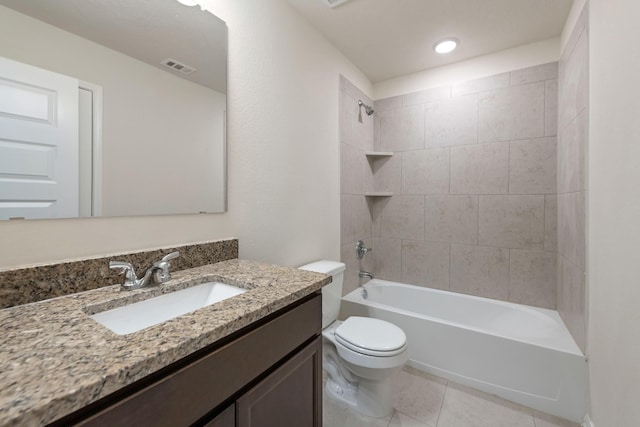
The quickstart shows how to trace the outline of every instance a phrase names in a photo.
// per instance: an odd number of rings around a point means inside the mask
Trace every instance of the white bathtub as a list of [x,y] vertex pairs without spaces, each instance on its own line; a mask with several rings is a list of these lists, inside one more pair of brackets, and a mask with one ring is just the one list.
[[[587,368],[585,359],[556,311],[375,279],[343,297],[341,316],[366,316],[387,320],[402,328],[408,337],[410,366],[545,412],[578,422],[582,421],[586,411],[587,389]],[[363,298],[363,289],[367,292],[367,299]]]

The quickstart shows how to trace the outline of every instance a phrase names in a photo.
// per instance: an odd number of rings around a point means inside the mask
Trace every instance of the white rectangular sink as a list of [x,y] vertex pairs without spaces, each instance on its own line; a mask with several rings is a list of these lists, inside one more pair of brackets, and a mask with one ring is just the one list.
[[245,289],[217,282],[209,282],[152,298],[95,314],[90,317],[107,328],[120,335],[126,335],[166,321],[207,306],[246,292]]

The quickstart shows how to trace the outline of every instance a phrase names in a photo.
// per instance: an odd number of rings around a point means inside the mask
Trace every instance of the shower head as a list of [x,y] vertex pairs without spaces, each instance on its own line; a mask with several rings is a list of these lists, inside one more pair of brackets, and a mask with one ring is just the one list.
[[362,113],[361,115],[362,107],[366,108],[365,109],[365,111],[368,116],[371,116],[374,112],[373,108],[365,104],[362,100],[358,100],[359,110],[358,119],[360,123],[363,123],[362,118]]
[[358,103],[359,107],[364,107],[365,109],[366,114],[370,116],[374,113],[374,109],[366,104],[361,100],[359,100]]

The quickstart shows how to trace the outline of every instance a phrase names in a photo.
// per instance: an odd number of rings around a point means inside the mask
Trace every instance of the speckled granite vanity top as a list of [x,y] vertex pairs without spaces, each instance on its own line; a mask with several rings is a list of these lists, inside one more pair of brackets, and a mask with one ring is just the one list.
[[[0,310],[0,425],[41,425],[55,420],[142,378],[316,291],[329,282],[330,278],[321,274],[254,262],[235,259],[173,273],[173,279],[163,285],[132,291],[121,291],[119,286],[111,286],[34,303]],[[117,335],[94,321],[88,315],[208,281],[219,281],[249,289],[246,293],[129,335]]]

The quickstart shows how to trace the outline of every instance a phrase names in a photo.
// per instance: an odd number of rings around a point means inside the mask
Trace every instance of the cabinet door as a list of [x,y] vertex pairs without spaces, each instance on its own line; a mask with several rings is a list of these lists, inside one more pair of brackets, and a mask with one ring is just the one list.
[[235,404],[232,404],[220,414],[215,418],[207,423],[202,427],[235,427]]
[[314,341],[236,401],[237,427],[322,427],[322,354],[321,337],[317,337]]

